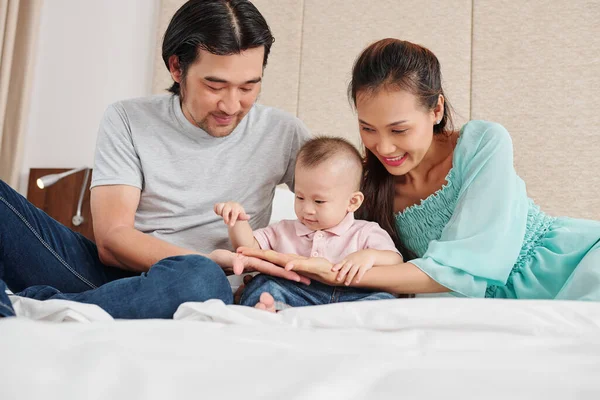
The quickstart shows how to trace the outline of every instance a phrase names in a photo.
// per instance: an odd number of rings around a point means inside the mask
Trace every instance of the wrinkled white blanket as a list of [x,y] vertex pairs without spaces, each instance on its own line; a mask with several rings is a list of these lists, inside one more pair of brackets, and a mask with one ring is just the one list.
[[[484,399],[600,399],[600,304],[578,302],[447,299],[405,299],[289,309],[277,314],[236,306],[226,306],[219,301],[182,304],[173,320],[115,321],[98,307],[57,300],[42,302],[26,299],[12,298],[20,318],[0,319],[0,356],[3,360],[0,378],[0,399],[20,398],[69,399],[171,399],[179,398],[232,399],[361,399],[387,398],[430,399],[436,398]],[[83,323],[55,323],[76,320]]]

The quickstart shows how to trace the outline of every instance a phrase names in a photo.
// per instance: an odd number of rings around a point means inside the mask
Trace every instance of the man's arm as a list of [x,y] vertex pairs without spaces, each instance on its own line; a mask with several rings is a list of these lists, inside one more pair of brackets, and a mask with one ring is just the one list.
[[93,220],[93,226],[100,259],[103,264],[127,270],[143,272],[148,271],[151,266],[162,259],[173,256],[200,253],[173,245],[164,241],[143,233],[134,228],[134,220],[140,197],[140,189],[132,186],[122,185],[95,186],[91,191],[91,209]]
[[[194,251],[176,246],[141,232],[134,228],[134,219],[140,197],[140,192],[138,188],[126,185],[95,186],[91,193],[91,207],[94,224],[94,231],[100,259],[103,264],[133,271],[142,272],[148,271],[152,265],[165,258],[180,255],[196,254],[205,255]],[[256,258],[241,256],[226,250],[217,249],[205,256],[210,258],[222,267],[227,268],[232,268],[235,273],[240,274],[245,270],[259,272],[307,284],[311,283],[308,278],[302,277],[293,271],[286,271],[282,268]]]

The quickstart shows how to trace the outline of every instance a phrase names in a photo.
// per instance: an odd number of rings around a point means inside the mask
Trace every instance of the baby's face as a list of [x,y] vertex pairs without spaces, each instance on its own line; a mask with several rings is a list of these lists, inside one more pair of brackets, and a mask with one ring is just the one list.
[[356,191],[356,175],[347,169],[347,164],[329,160],[317,166],[308,168],[298,164],[295,173],[295,212],[299,220],[306,226],[314,230],[322,230],[331,228],[339,224],[344,218],[350,209],[352,196]]

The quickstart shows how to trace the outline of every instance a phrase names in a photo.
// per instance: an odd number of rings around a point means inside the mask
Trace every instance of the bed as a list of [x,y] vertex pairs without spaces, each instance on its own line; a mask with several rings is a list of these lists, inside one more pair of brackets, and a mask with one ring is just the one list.
[[0,353],[4,361],[0,382],[0,398],[89,399],[239,398],[248,399],[358,399],[390,398],[600,399],[600,304],[580,302],[525,301],[446,298],[415,298],[288,309],[275,314],[240,306],[227,306],[216,300],[203,303],[187,303],[180,306],[174,320],[116,321],[98,307],[57,300],[42,302],[19,298],[14,303],[19,314],[28,317],[0,320]]

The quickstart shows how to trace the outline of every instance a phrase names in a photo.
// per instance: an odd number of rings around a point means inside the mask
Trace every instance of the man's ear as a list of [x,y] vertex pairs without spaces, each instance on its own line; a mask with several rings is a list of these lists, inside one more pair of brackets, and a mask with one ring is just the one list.
[[168,62],[169,66],[169,70],[173,80],[178,83],[181,83],[182,79],[183,72],[180,65],[178,57],[175,55],[171,55],[169,58]]
[[347,209],[347,212],[355,212],[362,204],[364,200],[364,196],[362,192],[358,191],[357,191],[352,194],[349,205]]

